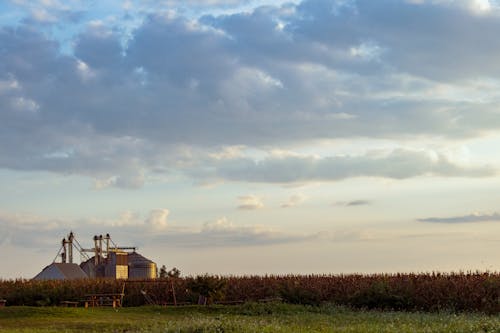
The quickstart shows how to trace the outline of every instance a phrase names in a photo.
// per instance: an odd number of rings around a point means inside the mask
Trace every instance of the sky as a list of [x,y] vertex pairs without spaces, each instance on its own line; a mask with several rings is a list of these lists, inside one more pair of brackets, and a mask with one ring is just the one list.
[[0,278],[31,278],[55,259],[61,240],[72,230],[83,247],[91,247],[93,235],[109,233],[119,246],[138,246],[139,252],[162,266],[179,268],[182,274],[264,274],[414,272],[475,270],[498,271],[500,266],[500,153],[500,61],[500,3],[493,0],[309,0],[298,1],[178,0],[154,1],[0,0]]

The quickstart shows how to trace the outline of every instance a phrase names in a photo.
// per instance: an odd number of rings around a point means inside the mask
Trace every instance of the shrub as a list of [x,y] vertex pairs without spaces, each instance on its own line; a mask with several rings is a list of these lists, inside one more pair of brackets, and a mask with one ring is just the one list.
[[350,305],[360,308],[375,309],[386,309],[397,310],[408,309],[408,303],[402,295],[397,294],[392,290],[387,282],[383,281],[376,281],[367,288],[359,290],[351,298]]
[[128,281],[108,279],[92,279],[64,281],[0,280],[0,299],[6,299],[8,305],[58,305],[61,300],[82,300],[85,294],[96,293],[116,293],[121,291],[125,282],[125,291],[124,306],[144,305],[146,301],[140,290],[145,291],[158,304],[173,303],[173,285],[177,302],[182,303],[188,302],[197,303],[200,295],[212,302],[222,300],[230,302],[243,301],[248,302],[281,298],[288,303],[316,305],[322,303],[329,303],[363,308],[417,311],[473,311],[494,314],[500,314],[500,273],[462,272],[449,274],[437,273],[413,274],[337,275],[308,275],[264,276],[235,276],[225,277],[205,275],[194,277],[169,278],[153,280]]
[[189,290],[199,296],[198,304],[200,304],[200,300],[203,299],[204,300],[203,304],[210,303],[214,301],[222,300],[224,297],[224,290],[226,285],[226,281],[222,278],[217,276],[211,276],[206,274],[190,280],[187,285]]

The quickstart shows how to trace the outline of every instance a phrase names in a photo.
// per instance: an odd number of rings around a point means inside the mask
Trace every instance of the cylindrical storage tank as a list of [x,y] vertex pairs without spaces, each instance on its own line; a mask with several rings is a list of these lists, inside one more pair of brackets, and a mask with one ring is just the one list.
[[96,278],[96,268],[94,264],[94,259],[93,257],[82,263],[81,262],[80,266],[83,271],[91,278]]
[[129,279],[153,279],[157,277],[157,267],[155,263],[141,255],[136,252],[128,253],[128,275]]

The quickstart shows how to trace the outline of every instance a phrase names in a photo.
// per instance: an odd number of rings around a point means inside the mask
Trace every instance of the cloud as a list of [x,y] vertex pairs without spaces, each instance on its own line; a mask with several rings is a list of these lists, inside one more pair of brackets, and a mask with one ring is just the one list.
[[[147,215],[131,211],[125,211],[116,218],[101,218],[89,217],[76,219],[72,218],[56,218],[29,214],[15,213],[0,211],[0,245],[11,245],[24,247],[32,249],[52,248],[57,251],[61,239],[67,235],[70,231],[74,231],[80,241],[87,242],[80,237],[90,237],[90,235],[110,233],[115,241],[120,242],[121,245],[128,243],[138,246],[142,246],[146,239],[158,234],[168,232],[170,210],[164,208],[151,210]],[[138,237],[139,233],[143,237]]]
[[[483,9],[481,15],[462,3],[443,1],[346,1],[306,0],[299,3],[277,4],[251,9],[235,10],[231,13],[205,15],[199,18],[156,12],[147,16],[131,10],[132,21],[107,20],[103,17],[74,17],[83,7],[76,2],[69,5],[56,1],[22,2],[29,11],[38,14],[13,26],[0,25],[0,168],[29,171],[33,170],[82,175],[95,180],[97,187],[140,188],[154,170],[185,171],[185,166],[179,166],[177,150],[180,145],[206,152],[221,147],[247,147],[265,149],[314,143],[319,139],[360,138],[396,140],[410,138],[462,138],[478,137],[500,128],[498,113],[500,65],[496,57],[500,50],[500,43],[495,32],[500,29],[498,8],[477,1],[475,8]],[[457,165],[441,156],[434,160],[420,152],[396,151],[384,157],[355,156],[269,158],[259,162],[239,155],[237,148],[218,157],[221,163],[190,172],[199,176],[204,173],[223,179],[277,183],[314,180],[333,180],[362,176],[386,177],[400,179],[422,175],[473,177],[495,175],[491,168],[467,168]],[[66,14],[67,34],[46,33],[40,28],[41,20],[50,29],[56,27]],[[238,6],[234,1],[209,2],[213,5]],[[191,5],[204,7],[200,1],[190,1]],[[243,174],[246,168],[256,174]]]
[[146,224],[147,225],[153,228],[153,230],[158,230],[158,231],[167,229],[168,223],[168,217],[170,213],[168,209],[157,209],[151,211],[149,216],[145,222]]
[[[14,1],[7,1],[7,6],[12,6],[13,11],[17,20],[24,24],[37,27],[41,30],[51,30],[67,35],[68,31],[68,24],[75,24],[82,20],[85,15],[86,8],[81,2],[73,0],[64,1],[44,0],[36,0],[30,1],[16,0]],[[6,23],[10,23],[8,19]]]
[[124,170],[122,174],[117,176],[113,176],[103,179],[96,179],[94,184],[94,188],[99,190],[104,189],[111,187],[115,187],[125,189],[136,189],[140,188],[144,185],[145,181],[145,177],[143,172],[139,170],[131,170],[128,172]]
[[238,225],[223,217],[214,221],[205,222],[199,226],[187,227],[171,224],[168,220],[170,213],[168,209],[156,209],[150,211],[147,217],[143,219],[140,214],[128,211],[123,213],[116,219],[107,220],[90,218],[75,220],[52,219],[48,217],[0,212],[0,245],[10,245],[32,249],[51,249],[56,253],[60,245],[60,240],[72,230],[83,247],[91,247],[91,236],[108,233],[119,246],[143,246],[150,242],[160,241],[169,246],[186,248],[213,247],[258,246],[307,241],[318,237],[318,234],[298,234],[288,233],[260,225]]
[[404,179],[428,175],[444,177],[486,177],[494,175],[496,171],[490,167],[471,167],[461,166],[452,162],[445,156],[435,152],[417,151],[402,149],[397,149],[390,151],[375,151],[357,156],[332,156],[322,157],[294,155],[288,155],[280,156],[272,155],[259,160],[255,160],[248,158],[238,158],[227,160],[222,163],[214,160],[210,161],[203,161],[205,168],[188,170],[193,177],[238,181],[272,183],[286,183],[316,181],[334,181],[356,177],[377,177],[397,179]]
[[243,210],[253,210],[260,209],[264,207],[264,205],[261,198],[255,195],[244,195],[246,196],[242,196],[238,197],[239,202],[238,209]]
[[288,208],[295,207],[303,203],[307,198],[305,195],[298,193],[300,194],[295,194],[289,197],[288,201],[284,203],[281,204],[281,207],[284,208]]
[[367,200],[356,200],[348,202],[347,202],[346,206],[356,206],[367,205],[371,204],[371,202]]
[[318,237],[316,234],[290,234],[274,230],[263,226],[253,225],[238,226],[223,217],[215,221],[205,223],[200,230],[181,231],[181,230],[163,234],[157,240],[176,247],[186,247],[190,248],[209,247],[229,247],[252,246],[261,246],[288,243],[293,243],[309,241]]
[[[375,41],[384,48],[388,50],[383,57],[383,63],[392,64],[397,69],[419,75],[437,79],[466,77],[472,74],[487,75],[487,69],[497,72],[499,68],[490,56],[482,57],[482,53],[487,51],[490,47],[497,48],[500,44],[493,39],[493,34],[480,35],[482,29],[489,31],[498,24],[498,10],[492,10],[486,15],[477,15],[477,9],[485,8],[485,2],[480,3],[471,1],[427,1],[417,4],[404,1],[392,1],[388,0],[375,2],[368,0],[356,1],[355,6],[350,2],[340,2],[336,10],[328,10],[332,5],[327,1],[311,1],[303,1],[298,7],[297,13],[307,16],[294,25],[295,33],[333,47],[343,48],[357,40]],[[342,36],[331,37],[330,31],[343,31]],[[481,56],[484,61],[480,66],[475,66]],[[437,47],[428,48],[429,44]],[[427,22],[423,26],[420,22]],[[459,56],[454,59],[453,54]]]
[[1,232],[0,241],[0,245],[13,245],[28,248],[39,248],[46,247],[53,244],[56,252],[59,244],[59,240],[53,236],[59,234],[69,225],[64,219],[51,218],[32,214],[14,213],[0,211],[0,228]]
[[135,232],[140,231],[146,234],[166,230],[169,224],[168,218],[170,214],[169,209],[163,208],[159,209],[154,209],[150,210],[145,219],[141,213],[132,211],[125,211],[116,219],[105,220],[101,219],[97,219],[83,220],[82,223],[92,225],[98,225],[115,228],[121,228],[126,231]]
[[500,222],[500,213],[485,214],[475,213],[468,215],[463,216],[445,217],[434,217],[424,218],[418,219],[419,222],[440,223],[447,223],[451,224],[458,223],[466,223],[489,222]]
[[359,199],[357,200],[347,201],[343,201],[335,202],[334,205],[337,206],[342,206],[349,207],[360,206],[371,205],[372,203],[372,202],[368,200]]

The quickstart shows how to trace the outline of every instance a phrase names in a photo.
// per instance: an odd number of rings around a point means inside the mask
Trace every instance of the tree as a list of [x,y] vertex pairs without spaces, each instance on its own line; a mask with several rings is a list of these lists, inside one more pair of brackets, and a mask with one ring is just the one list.
[[179,269],[175,267],[174,266],[171,270],[166,273],[168,276],[168,277],[172,278],[176,278],[180,277],[181,273]]
[[166,268],[165,264],[164,266],[163,264],[160,269],[159,276],[159,278],[166,278],[168,275]]
[[198,305],[205,305],[213,301],[219,300],[224,298],[224,293],[226,285],[226,280],[220,277],[214,276],[210,276],[206,274],[202,276],[198,276],[188,282],[188,289],[199,296],[198,301]]

